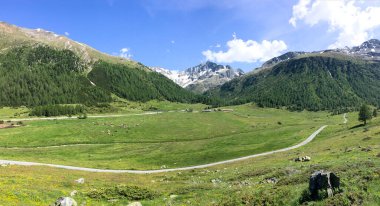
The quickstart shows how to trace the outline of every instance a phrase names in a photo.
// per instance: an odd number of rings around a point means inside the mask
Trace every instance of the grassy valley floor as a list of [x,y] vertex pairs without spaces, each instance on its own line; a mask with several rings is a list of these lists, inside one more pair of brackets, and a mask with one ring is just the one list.
[[[0,167],[0,184],[3,189],[0,198],[5,205],[44,205],[52,203],[60,196],[68,196],[74,189],[79,192],[73,197],[79,204],[94,205],[125,205],[132,201],[139,201],[144,205],[380,205],[380,118],[375,118],[366,126],[358,126],[357,113],[348,113],[348,124],[343,124],[343,115],[332,116],[323,112],[290,112],[283,110],[257,108],[250,105],[235,107],[233,113],[167,113],[151,116],[140,116],[125,118],[49,121],[27,122],[27,126],[0,131],[1,147],[31,147],[83,143],[104,143],[108,145],[79,146],[56,148],[1,149],[1,159],[26,160],[119,169],[126,168],[147,169],[160,167],[165,164],[169,168],[211,162],[290,146],[301,141],[323,124],[330,125],[310,143],[298,149],[290,151],[209,168],[187,171],[144,175],[97,173],[74,171],[44,167],[6,166]],[[341,179],[341,193],[335,195],[331,198],[314,202],[307,200],[308,179],[311,173],[322,168],[336,173]],[[312,158],[310,162],[294,162],[294,158],[307,155]],[[85,177],[85,184],[78,184],[74,180]],[[120,124],[126,124],[131,129],[124,131]],[[276,178],[276,183],[267,182],[271,178]],[[111,129],[111,136],[106,131]],[[97,138],[91,139],[94,134]],[[121,144],[116,142],[127,141]]]
[[255,108],[246,104],[245,106],[233,107],[234,112],[195,112],[191,113],[183,112],[172,112],[149,115],[103,118],[90,118],[82,120],[75,119],[69,120],[46,120],[25,122],[26,126],[16,128],[0,130],[0,154],[3,159],[19,160],[87,167],[109,169],[148,169],[171,168],[210,163],[283,148],[299,143],[321,126],[329,122],[340,121],[326,113],[298,112],[289,112],[285,110]]

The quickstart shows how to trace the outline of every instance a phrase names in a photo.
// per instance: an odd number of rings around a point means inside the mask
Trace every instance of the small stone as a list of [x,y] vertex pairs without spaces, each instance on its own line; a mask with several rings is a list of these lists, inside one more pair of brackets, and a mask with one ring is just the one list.
[[170,194],[170,199],[173,199],[179,196],[177,195],[173,195],[175,194],[171,195]]
[[84,178],[80,178],[74,181],[77,182],[79,184],[84,184],[85,180]]
[[278,179],[274,177],[270,178],[268,178],[261,182],[265,183],[276,184],[278,181]]
[[77,194],[77,190],[73,190],[70,194],[71,197],[75,196]]
[[139,202],[133,202],[131,203],[130,203],[126,206],[141,206],[143,205]]

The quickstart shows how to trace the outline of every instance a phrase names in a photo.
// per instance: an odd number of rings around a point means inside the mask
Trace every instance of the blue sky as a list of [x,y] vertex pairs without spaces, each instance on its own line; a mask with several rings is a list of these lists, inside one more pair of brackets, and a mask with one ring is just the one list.
[[269,58],[290,51],[311,51],[337,47],[357,45],[370,38],[379,38],[380,14],[380,3],[376,1],[355,1],[291,0],[287,1],[269,0],[138,0],[1,0],[0,21],[4,21],[18,26],[30,28],[41,28],[61,34],[66,34],[71,38],[77,41],[85,43],[101,51],[115,55],[124,55],[149,66],[158,66],[175,70],[182,70],[208,60],[239,67],[248,71],[260,65]]

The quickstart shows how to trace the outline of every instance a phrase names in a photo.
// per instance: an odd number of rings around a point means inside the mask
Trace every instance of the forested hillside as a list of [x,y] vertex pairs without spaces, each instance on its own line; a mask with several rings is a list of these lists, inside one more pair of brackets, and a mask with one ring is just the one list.
[[34,45],[32,46],[22,46],[13,48],[4,53],[0,54],[0,106],[33,106],[53,104],[66,104],[79,103],[89,105],[94,105],[99,103],[110,102],[112,93],[132,101],[146,101],[155,99],[182,102],[193,102],[204,101],[203,98],[188,91],[182,88],[164,76],[160,74],[143,69],[144,65],[138,65],[134,67],[130,65],[114,63],[108,63],[100,60],[92,65],[92,70],[87,76],[85,71],[89,70],[87,65],[73,52],[69,50],[59,50],[48,46],[40,45]]
[[378,106],[380,105],[380,63],[372,63],[367,61],[353,60],[348,60],[331,57],[315,56],[309,56],[280,63],[271,68],[230,81],[216,89],[206,93],[208,96],[222,98],[228,104],[237,104],[254,101],[260,106],[271,107],[278,107],[285,106],[293,110],[299,110],[306,109],[315,111],[318,110],[344,110],[348,108],[357,108],[361,103],[366,102]]
[[26,46],[16,47],[0,54],[0,106],[33,106],[51,104],[62,104],[73,103],[94,104],[100,102],[107,102],[111,101],[110,92],[98,87],[92,86],[90,82],[83,74],[85,67],[80,58],[75,55],[71,50],[57,50],[47,46],[36,45],[34,46]]
[[161,74],[154,72],[148,72],[138,68],[131,68],[125,65],[108,63],[103,61],[98,61],[93,67],[92,71],[88,74],[88,78],[98,86],[121,97],[134,101],[146,101],[154,99],[183,102],[197,102],[198,97],[192,93],[182,88]]

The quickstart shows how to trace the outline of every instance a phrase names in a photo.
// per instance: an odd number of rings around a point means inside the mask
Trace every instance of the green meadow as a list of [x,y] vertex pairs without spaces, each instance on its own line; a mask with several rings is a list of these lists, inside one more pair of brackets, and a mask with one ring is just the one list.
[[192,112],[166,112],[148,115],[133,115],[118,117],[56,120],[26,121],[22,127],[0,130],[0,154],[3,159],[19,160],[87,167],[109,169],[149,169],[172,168],[210,163],[288,147],[301,142],[321,126],[330,122],[337,122],[342,121],[341,117],[332,116],[327,113],[301,112],[291,112],[279,109],[266,109],[258,108],[252,105],[230,107],[234,111],[225,112],[221,111],[203,112],[196,110]]
[[[331,116],[327,113],[297,112],[290,112],[283,110],[257,108],[251,105],[233,107],[234,113],[165,113],[154,115],[78,120],[40,121],[26,122],[26,127],[1,130],[1,147],[32,147],[28,149],[1,149],[1,159],[8,159],[61,163],[79,166],[89,166],[107,168],[156,168],[163,164],[173,167],[204,163],[241,156],[288,146],[301,141],[322,125],[330,125],[310,143],[294,150],[213,167],[186,171],[144,175],[128,174],[95,173],[36,166],[0,166],[0,184],[3,189],[0,198],[3,205],[45,205],[53,203],[59,196],[67,196],[76,189],[78,193],[73,197],[79,204],[94,205],[126,205],[131,202],[138,201],[145,205],[300,205],[380,205],[380,118],[374,118],[367,126],[361,126],[357,119],[357,113],[347,114],[348,123],[344,125],[342,115]],[[335,172],[341,179],[341,191],[330,198],[317,201],[306,200],[310,173],[321,169]],[[104,145],[79,146],[42,149],[34,147],[78,143],[95,143]],[[306,155],[311,157],[311,162],[295,162],[294,158]],[[132,128],[127,132],[122,132],[126,128],[117,128],[122,123]],[[85,184],[79,184],[74,181],[79,178],[85,178]],[[277,183],[267,183],[268,178],[276,178]],[[106,129],[111,130],[114,135],[102,134]],[[90,138],[96,134],[96,140]],[[126,158],[120,161],[116,158]]]

